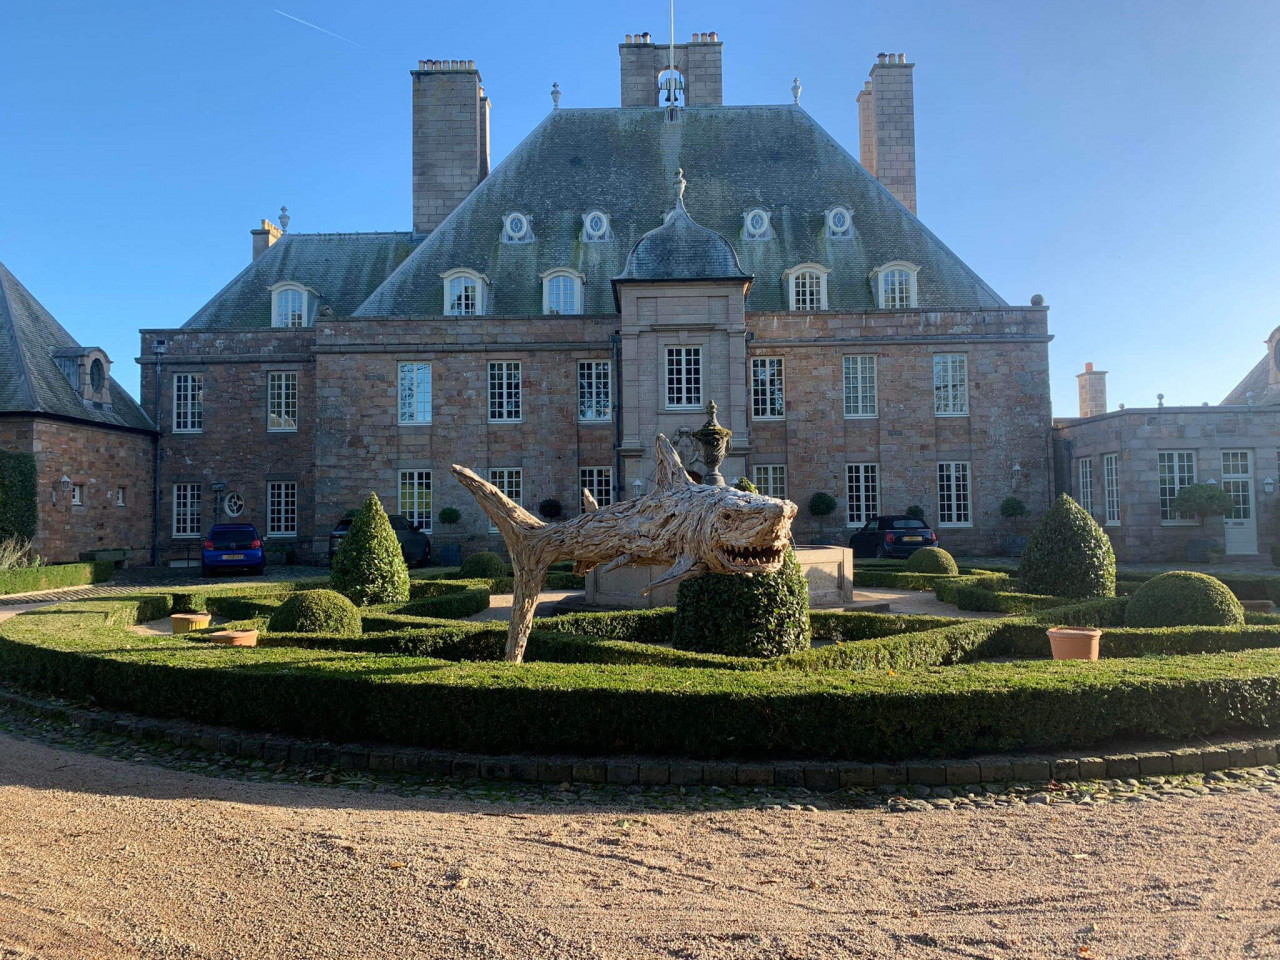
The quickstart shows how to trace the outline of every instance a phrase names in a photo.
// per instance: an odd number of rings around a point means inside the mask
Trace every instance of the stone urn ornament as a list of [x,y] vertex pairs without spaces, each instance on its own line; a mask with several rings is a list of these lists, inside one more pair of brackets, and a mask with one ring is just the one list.
[[702,427],[692,433],[692,437],[703,447],[703,460],[708,469],[703,478],[703,484],[714,486],[725,486],[725,481],[719,470],[719,465],[723,462],[729,451],[732,431],[719,424],[717,417],[717,406],[714,400],[709,400],[706,407],[708,417]]

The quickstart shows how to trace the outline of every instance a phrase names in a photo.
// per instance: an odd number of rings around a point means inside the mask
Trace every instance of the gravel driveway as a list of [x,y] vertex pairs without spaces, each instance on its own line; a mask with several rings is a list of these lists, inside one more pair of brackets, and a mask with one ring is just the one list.
[[324,788],[225,780],[102,758],[0,734],[0,959],[89,960],[100,958],[565,958],[1021,958],[1244,957],[1280,955],[1280,799],[1248,793],[1085,808],[1067,806],[917,815],[860,811],[643,813],[355,794]]

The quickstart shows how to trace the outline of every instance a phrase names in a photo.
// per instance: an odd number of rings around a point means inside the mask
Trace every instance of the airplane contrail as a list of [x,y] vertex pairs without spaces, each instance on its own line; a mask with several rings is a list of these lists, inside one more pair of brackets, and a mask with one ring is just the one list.
[[309,22],[278,9],[273,10],[280,15],[335,38],[354,45],[363,49],[368,49],[367,47],[355,41],[318,26]]

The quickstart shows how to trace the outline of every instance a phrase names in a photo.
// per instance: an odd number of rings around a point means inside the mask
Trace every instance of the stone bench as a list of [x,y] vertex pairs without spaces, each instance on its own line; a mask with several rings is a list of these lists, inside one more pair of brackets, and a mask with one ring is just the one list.
[[207,613],[177,613],[170,616],[172,635],[178,635],[185,634],[191,631],[208,627],[211,621],[211,615]]

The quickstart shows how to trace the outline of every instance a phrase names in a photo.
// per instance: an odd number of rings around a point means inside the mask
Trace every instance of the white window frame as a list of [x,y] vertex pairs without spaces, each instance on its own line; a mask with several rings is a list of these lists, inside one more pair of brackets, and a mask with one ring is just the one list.
[[[404,517],[417,529],[425,533],[432,533],[432,471],[428,469],[401,469],[398,474],[398,513]],[[409,495],[405,496],[407,487]]]
[[1079,495],[1079,505],[1092,516],[1094,507],[1093,484],[1093,458],[1086,457],[1077,459],[1077,468]]
[[[523,487],[522,468],[518,467],[498,467],[489,469],[489,482],[515,503],[522,506]],[[489,528],[490,533],[498,533],[499,529],[496,524],[490,523]]]
[[[487,314],[489,297],[488,292],[489,281],[485,275],[467,268],[456,268],[441,274],[443,295],[442,304],[443,316],[482,316]],[[469,312],[454,310],[451,304],[451,286],[456,279],[461,282],[472,281],[475,285],[475,309]]]
[[118,486],[116,489],[116,493],[115,502],[117,506],[122,507],[126,506],[126,498],[127,486]]
[[939,353],[933,355],[933,374],[935,409],[935,417],[965,417],[969,415],[969,380],[967,363],[968,355],[964,353]]
[[847,527],[860,527],[879,513],[879,504],[878,463],[872,462],[846,463],[846,492],[845,496]]
[[[851,238],[854,234],[852,213],[849,207],[841,205],[836,205],[824,212],[825,235],[829,238]],[[837,230],[833,222],[838,213],[843,213],[847,224],[843,230]]]
[[942,461],[937,464],[938,500],[938,526],[943,527],[973,527],[973,487],[970,461]]
[[[702,410],[703,361],[701,344],[667,344],[665,348],[664,376],[666,389],[666,410]],[[676,371],[682,381],[677,385],[672,377]]]
[[[502,242],[509,244],[523,244],[532,243],[536,238],[534,234],[531,217],[522,211],[509,211],[503,218]],[[518,221],[523,221],[523,231],[517,229]]]
[[1196,450],[1157,450],[1157,485],[1161,526],[1197,525],[1196,518],[1179,515],[1173,512],[1172,503],[1181,489],[1197,482],[1197,461]]
[[1119,465],[1118,454],[1114,453],[1102,455],[1105,526],[1119,526],[1121,522],[1121,516],[1119,490]]
[[753,420],[784,420],[786,415],[785,392],[785,362],[782,356],[751,357],[751,399]]
[[[608,360],[578,360],[578,422],[603,423],[612,421],[612,362]],[[599,415],[601,410],[603,404],[603,415]]]
[[493,423],[519,423],[523,421],[522,372],[522,362],[511,360],[493,360],[488,362],[488,422]]
[[172,536],[176,539],[202,537],[201,520],[201,483],[174,483],[171,488],[172,498]]
[[[814,310],[828,310],[827,279],[831,271],[830,268],[814,263],[803,263],[790,268],[784,272],[783,276],[787,291],[787,301],[792,312],[810,312]],[[797,304],[797,282],[800,277],[815,273],[818,277],[820,306],[816,307],[806,305],[802,307]]]
[[73,483],[71,486],[71,496],[70,501],[72,506],[84,506],[84,485],[81,483]]
[[175,373],[172,380],[173,398],[173,433],[203,433],[203,409],[204,375],[200,373]]
[[433,376],[432,363],[428,361],[398,361],[397,366],[397,410],[398,424],[402,426],[430,425],[432,421],[433,387]]
[[[301,328],[311,326],[310,303],[310,295],[319,296],[316,292],[303,284],[292,281],[282,281],[269,287],[271,302],[271,327],[276,328]],[[293,293],[299,296],[300,322],[292,322],[291,317],[283,314],[281,310],[282,294]]]
[[[874,355],[845,355],[843,359],[844,419],[869,419],[878,417],[878,357]],[[867,401],[868,393],[870,398],[869,405]]]
[[1221,489],[1232,497],[1234,505],[1231,515],[1225,518],[1229,520],[1249,520],[1254,516],[1255,502],[1253,491],[1253,473],[1255,462],[1253,449],[1227,449],[1220,452],[1220,463],[1222,470],[1222,484]]
[[787,469],[785,464],[758,464],[753,466],[753,474],[752,481],[760,494],[780,499],[787,499]]
[[[583,215],[583,241],[591,243],[605,242],[612,239],[610,216],[602,210],[594,209]],[[590,220],[597,215],[603,219],[603,230],[597,233],[590,229]]]
[[[918,293],[917,276],[920,266],[904,261],[892,261],[876,268],[870,273],[876,305],[881,310],[893,310],[912,309],[918,307]],[[890,275],[896,273],[905,273],[907,281],[907,303],[890,302],[888,283]]]
[[[268,371],[267,396],[267,432],[298,432],[298,373],[294,371]],[[290,398],[292,402],[292,417],[288,416]],[[289,383],[293,383],[291,393],[289,387]]]
[[[543,299],[542,310],[544,315],[581,315],[583,311],[583,293],[585,281],[584,275],[576,271],[566,268],[555,268],[541,274]],[[552,310],[552,287],[554,282],[559,280],[567,280],[571,286],[573,298],[573,309],[569,310],[558,309]]]
[[590,492],[599,507],[604,507],[613,503],[613,476],[611,467],[580,467],[579,472],[579,483],[580,499],[585,500],[581,496],[581,491],[586,490]]
[[267,481],[267,515],[266,532],[268,536],[288,538],[298,536],[298,481]]
[[[770,212],[761,207],[755,207],[743,212],[743,235],[746,240],[753,241],[762,241],[770,239],[774,236],[771,226],[771,217]],[[751,225],[751,220],[758,215],[763,216],[763,227],[759,230],[754,230]]]

